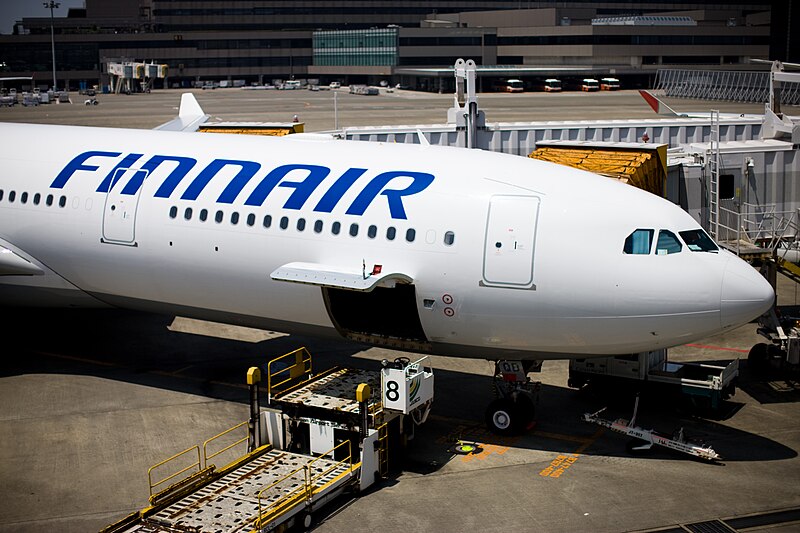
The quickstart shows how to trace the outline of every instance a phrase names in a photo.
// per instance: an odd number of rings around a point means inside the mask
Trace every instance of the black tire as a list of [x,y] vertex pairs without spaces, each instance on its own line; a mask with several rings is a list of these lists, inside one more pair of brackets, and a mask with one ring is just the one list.
[[536,408],[533,400],[528,394],[519,394],[516,399],[515,406],[515,411],[518,415],[516,418],[516,424],[515,433],[521,433],[528,429],[535,416]]
[[751,373],[755,375],[760,375],[766,372],[769,365],[769,354],[771,346],[765,343],[760,343],[753,346],[748,354],[748,367]]
[[519,417],[516,405],[510,399],[500,398],[491,402],[487,408],[485,415],[486,425],[491,432],[500,435],[513,435],[518,429],[519,422],[516,421]]

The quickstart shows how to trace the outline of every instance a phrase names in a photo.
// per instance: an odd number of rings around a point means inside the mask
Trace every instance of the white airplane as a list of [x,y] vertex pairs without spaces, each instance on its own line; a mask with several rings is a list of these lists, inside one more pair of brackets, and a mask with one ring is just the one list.
[[[719,247],[685,211],[658,196],[584,171],[517,156],[458,148],[297,138],[3,123],[0,184],[0,300],[6,305],[120,307],[310,335],[334,335],[377,346],[427,353],[518,362],[527,371],[534,361],[643,352],[687,343],[734,328],[763,314],[773,304],[774,290],[750,265]],[[516,393],[490,416],[502,430],[517,399]],[[185,112],[183,125],[196,122]]]

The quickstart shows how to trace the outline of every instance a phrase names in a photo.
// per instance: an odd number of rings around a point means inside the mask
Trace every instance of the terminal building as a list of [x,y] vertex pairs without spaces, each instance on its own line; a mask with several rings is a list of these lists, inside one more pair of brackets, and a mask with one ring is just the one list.
[[479,91],[493,90],[509,78],[521,79],[526,90],[537,90],[546,78],[563,78],[566,91],[585,77],[619,77],[623,88],[650,86],[658,69],[688,67],[708,69],[758,68],[748,62],[753,58],[790,60],[791,39],[786,38],[788,18],[776,12],[783,8],[768,0],[712,2],[538,2],[462,0],[438,4],[422,1],[354,3],[334,0],[301,2],[257,0],[231,2],[200,0],[122,0],[112,3],[99,0],[86,0],[85,9],[70,9],[68,16],[51,18],[44,9],[41,17],[18,20],[11,35],[0,35],[0,52],[5,76],[35,76],[37,85],[52,85],[51,22],[54,30],[56,74],[60,86],[77,87],[81,82],[109,86],[108,62],[140,61],[168,65],[168,76],[159,82],[168,87],[185,87],[206,81],[243,80],[248,84],[267,84],[278,79],[309,79],[363,84],[400,83],[419,90],[451,91],[452,66],[459,57],[474,58],[479,67]]

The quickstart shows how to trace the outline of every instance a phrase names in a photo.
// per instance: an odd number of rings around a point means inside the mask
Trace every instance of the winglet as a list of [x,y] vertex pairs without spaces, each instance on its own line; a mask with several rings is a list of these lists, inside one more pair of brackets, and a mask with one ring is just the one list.
[[205,114],[193,94],[189,93],[184,93],[181,97],[181,103],[179,109],[178,117],[155,128],[155,130],[192,132],[197,131],[200,125],[208,121],[209,115]]
[[682,116],[675,111],[647,90],[641,90],[640,88],[639,93],[653,110],[658,114],[662,115],[677,116]]
[[181,95],[181,100],[178,117],[185,119],[193,119],[204,114],[204,112],[197,101],[195,97],[192,93],[185,93]]

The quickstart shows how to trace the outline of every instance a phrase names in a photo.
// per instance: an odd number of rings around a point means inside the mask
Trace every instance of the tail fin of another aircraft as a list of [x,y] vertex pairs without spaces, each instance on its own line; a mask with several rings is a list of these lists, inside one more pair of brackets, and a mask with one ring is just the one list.
[[672,116],[685,116],[678,113],[662,101],[647,90],[639,90],[640,95],[641,95],[652,109],[658,114]]
[[189,93],[184,93],[181,97],[181,102],[179,110],[178,117],[155,128],[156,130],[194,132],[198,129],[200,125],[206,122],[210,116],[205,114],[193,94]]

